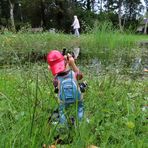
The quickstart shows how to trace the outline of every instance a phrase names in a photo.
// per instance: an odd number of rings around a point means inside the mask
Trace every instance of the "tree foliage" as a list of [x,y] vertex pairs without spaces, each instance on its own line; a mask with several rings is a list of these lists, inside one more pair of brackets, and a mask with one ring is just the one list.
[[[0,0],[0,25],[7,27],[15,28],[18,30],[23,26],[29,24],[33,27],[42,27],[46,30],[53,28],[69,33],[71,30],[71,24],[73,20],[73,15],[77,15],[80,20],[83,32],[84,30],[85,32],[87,27],[91,28],[96,20],[100,22],[103,21],[109,21],[113,23],[117,27],[121,30],[125,27],[126,28],[132,27],[133,28],[137,26],[139,21],[138,20],[141,16],[141,12],[144,6],[142,4],[140,0],[49,0],[32,0],[30,3],[30,0]],[[148,0],[145,0],[146,8],[148,11]],[[136,24],[135,26],[135,22],[137,22]]]

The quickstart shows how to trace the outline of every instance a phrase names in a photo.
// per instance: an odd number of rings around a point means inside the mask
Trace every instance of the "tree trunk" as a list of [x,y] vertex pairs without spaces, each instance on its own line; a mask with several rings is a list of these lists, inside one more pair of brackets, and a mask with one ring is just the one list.
[[[126,21],[126,16],[124,16],[123,23],[122,27],[124,28]],[[125,13],[125,15],[126,15],[126,14]]]
[[90,11],[91,9],[91,1],[89,0],[87,0],[87,10]]
[[11,0],[9,0],[10,8],[10,15],[11,25],[12,31],[15,31],[15,27],[14,18],[14,3],[11,2]]
[[102,13],[103,1],[104,0],[100,0],[100,13]]
[[44,27],[42,28],[46,27],[46,23],[45,14],[45,0],[41,0],[41,27]]
[[144,34],[147,34],[148,22],[148,6],[146,9],[146,15],[145,13],[146,17],[146,20],[144,30]]
[[95,0],[91,0],[92,6],[92,11],[95,12]]
[[0,26],[1,24],[1,20],[2,14],[1,16],[2,8],[2,2],[0,2]]
[[119,5],[118,8],[119,6],[118,15],[119,26],[121,33],[123,30],[122,23],[121,10],[122,3],[123,2],[119,1]]
[[146,21],[144,30],[144,34],[147,34],[148,20],[148,18],[146,18]]

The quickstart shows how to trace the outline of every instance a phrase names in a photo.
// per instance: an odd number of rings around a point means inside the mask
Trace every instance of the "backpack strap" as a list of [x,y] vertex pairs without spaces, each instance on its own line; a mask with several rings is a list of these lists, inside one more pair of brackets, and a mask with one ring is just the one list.
[[63,76],[56,76],[58,80],[59,82],[60,80],[60,84],[64,79],[70,78],[75,80],[76,82],[75,73],[71,70],[68,72],[69,73]]

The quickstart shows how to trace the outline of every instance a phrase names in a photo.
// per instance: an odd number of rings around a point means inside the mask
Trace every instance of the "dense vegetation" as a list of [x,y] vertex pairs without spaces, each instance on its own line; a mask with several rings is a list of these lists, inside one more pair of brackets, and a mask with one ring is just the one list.
[[[106,61],[111,62],[107,60],[115,60],[116,62],[116,58],[123,57],[127,58],[127,60],[131,60],[130,56],[135,56],[140,51],[138,47],[139,47],[139,43],[146,40],[146,36],[144,35],[134,35],[130,33],[120,33],[118,30],[114,29],[111,23],[104,23],[102,24],[96,25],[95,29],[91,30],[90,33],[84,34],[81,35],[81,38],[75,38],[74,36],[60,33],[52,34],[48,32],[32,34],[33,33],[24,33],[20,32],[16,34],[12,34],[11,32],[5,32],[5,35],[0,36],[0,51],[2,55],[0,61],[1,64],[6,63],[16,63],[20,62],[21,63],[28,62],[29,60],[34,61],[38,60],[42,60],[44,55],[45,54],[50,50],[56,48],[60,50],[65,47],[71,50],[75,47],[80,47],[83,54],[81,58],[87,57],[85,58],[94,57],[98,57],[105,60]],[[119,50],[120,52],[117,51]]]
[[[140,0],[48,0],[31,0],[1,0],[0,3],[0,134],[0,147],[31,147],[35,148],[40,147],[44,144],[49,145],[54,144],[58,147],[69,148],[85,148],[91,145],[95,145],[99,147],[117,147],[144,148],[148,147],[147,136],[147,88],[148,84],[147,79],[147,73],[142,70],[148,65],[148,58],[147,45],[143,46],[148,40],[146,35],[136,35],[134,34],[140,24],[144,26],[141,32],[147,33],[147,28],[148,22],[143,20],[148,18],[148,0],[144,0],[145,4],[144,6]],[[69,126],[62,126],[53,122],[49,121],[49,118],[58,106],[57,97],[53,89],[52,80],[53,78],[47,67],[46,58],[47,52],[53,49],[61,50],[66,47],[71,52],[75,47],[79,47],[81,51],[77,63],[84,75],[84,79],[88,84],[88,88],[84,94],[85,114],[84,118],[82,122],[77,122],[76,116],[76,109],[74,105],[71,111],[66,112],[68,120]],[[73,15],[77,15],[80,21],[81,27],[81,35],[78,39],[72,35],[73,31],[71,27],[73,19]],[[73,116],[75,120],[75,125],[72,125],[70,118]],[[55,32],[51,33],[51,28],[55,28]],[[40,33],[34,31],[35,27]]]
[[[140,41],[147,41],[146,36],[140,36],[129,34],[122,34],[115,30],[111,29],[110,25],[104,25],[101,29],[97,28],[91,33],[79,36],[81,38],[76,38],[71,35],[67,35],[59,33],[55,34],[44,33],[40,34],[23,33],[13,34],[9,32],[5,32],[5,34],[0,36],[1,69],[0,70],[0,134],[0,147],[41,147],[44,143],[50,145],[56,142],[54,138],[59,134],[60,126],[48,122],[49,116],[58,105],[57,103],[52,84],[52,77],[43,58],[49,50],[57,48],[61,50],[64,46],[70,50],[71,50],[75,47],[81,47],[81,53],[77,63],[84,75],[84,79],[88,82],[88,88],[84,95],[85,105],[85,116],[83,121],[68,129],[66,128],[62,131],[60,131],[60,138],[62,141],[57,144],[57,147],[72,147],[77,148],[86,147],[92,144],[101,147],[132,147],[145,148],[148,146],[147,139],[147,109],[143,108],[147,102],[147,86],[148,82],[146,81],[147,75],[143,70],[147,57],[145,53],[147,53],[146,48],[138,46]],[[142,63],[137,67],[132,67],[136,58],[142,58]]]
[[[12,31],[19,30],[22,28],[31,27],[35,28],[40,27],[44,28],[44,30],[48,30],[51,28],[69,33],[72,31],[71,25],[73,20],[73,15],[77,15],[80,20],[81,28],[81,32],[87,32],[89,28],[93,28],[93,26],[96,20],[100,22],[109,21],[113,23],[115,27],[119,28],[121,32],[129,29],[135,31],[140,24],[144,25],[144,19],[148,18],[147,9],[148,11],[148,0],[90,0],[33,0],[30,4],[30,0],[0,0],[0,28],[5,27],[12,30]],[[147,23],[145,23],[145,31],[143,30],[146,34]]]

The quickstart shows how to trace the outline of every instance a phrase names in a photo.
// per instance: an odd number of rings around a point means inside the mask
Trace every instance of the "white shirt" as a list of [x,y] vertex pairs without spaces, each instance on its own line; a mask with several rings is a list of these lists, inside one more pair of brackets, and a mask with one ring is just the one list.
[[73,29],[77,29],[80,28],[79,20],[78,20],[77,16],[74,16],[74,21],[72,25],[73,27]]

